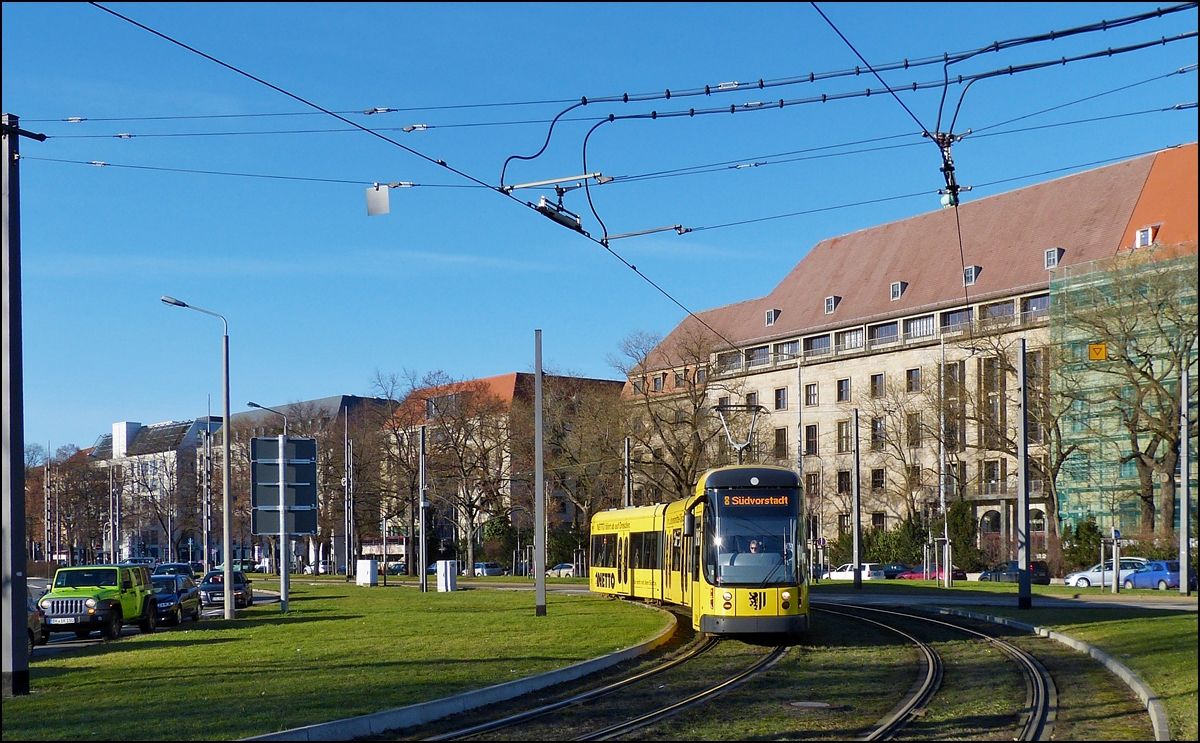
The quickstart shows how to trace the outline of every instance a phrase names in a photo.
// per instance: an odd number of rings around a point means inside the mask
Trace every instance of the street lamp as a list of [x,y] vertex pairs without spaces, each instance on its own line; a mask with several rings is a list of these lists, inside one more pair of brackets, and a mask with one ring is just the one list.
[[164,304],[189,309],[218,318],[223,322],[223,441],[222,445],[223,459],[222,467],[223,483],[223,545],[222,549],[224,566],[224,619],[234,619],[232,550],[231,544],[232,520],[230,432],[229,356],[228,323],[224,316],[186,303],[165,295],[160,299]]
[[284,419],[283,432],[278,438],[278,452],[277,456],[279,501],[279,515],[280,525],[279,532],[278,553],[280,577],[280,595],[281,611],[285,613],[288,609],[290,561],[286,517],[286,479],[287,457],[286,453],[287,435],[287,416],[280,411],[252,402],[246,402],[249,407],[263,410],[278,415]]

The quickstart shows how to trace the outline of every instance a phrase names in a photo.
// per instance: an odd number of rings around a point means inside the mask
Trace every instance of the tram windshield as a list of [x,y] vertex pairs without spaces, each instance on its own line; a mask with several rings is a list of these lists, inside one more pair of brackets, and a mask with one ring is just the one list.
[[777,492],[721,490],[713,493],[710,502],[716,505],[705,509],[705,536],[704,567],[708,581],[713,585],[765,586],[795,584],[797,580],[797,536],[799,532],[795,491],[781,490]]

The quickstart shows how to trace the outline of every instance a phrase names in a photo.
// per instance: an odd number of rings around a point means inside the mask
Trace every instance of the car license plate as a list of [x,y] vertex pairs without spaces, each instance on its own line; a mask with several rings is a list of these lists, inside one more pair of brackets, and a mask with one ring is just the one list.
[[75,618],[71,617],[67,617],[63,618],[50,618],[49,620],[50,624],[71,624],[75,623]]

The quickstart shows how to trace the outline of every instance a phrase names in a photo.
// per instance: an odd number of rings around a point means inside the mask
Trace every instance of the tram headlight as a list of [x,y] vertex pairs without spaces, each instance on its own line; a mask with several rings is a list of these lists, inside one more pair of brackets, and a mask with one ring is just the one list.
[[731,592],[727,591],[726,590],[723,594],[723,600],[727,602],[732,601],[733,596]]
[[782,600],[786,601],[790,600],[791,596],[791,595],[790,591],[786,591],[786,590],[781,593],[781,596]]

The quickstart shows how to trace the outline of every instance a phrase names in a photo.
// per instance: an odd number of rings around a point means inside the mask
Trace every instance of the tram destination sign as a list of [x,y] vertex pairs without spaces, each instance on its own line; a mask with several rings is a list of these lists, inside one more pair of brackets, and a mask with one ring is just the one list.
[[280,497],[279,492],[280,466],[284,467],[286,523],[288,533],[299,535],[317,534],[317,472],[316,461],[317,449],[315,439],[290,437],[285,440],[284,459],[279,461],[279,437],[256,437],[251,440],[251,479],[252,531],[253,535],[278,535],[280,531]]

